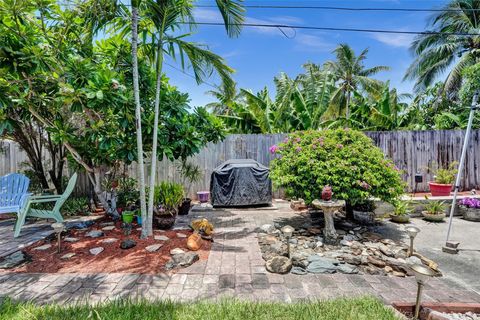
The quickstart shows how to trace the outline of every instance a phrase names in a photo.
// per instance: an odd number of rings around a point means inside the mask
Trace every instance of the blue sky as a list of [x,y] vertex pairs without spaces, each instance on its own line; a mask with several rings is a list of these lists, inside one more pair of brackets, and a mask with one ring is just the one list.
[[[281,72],[285,72],[293,78],[302,71],[301,65],[308,61],[321,64],[329,59],[333,59],[332,50],[340,43],[348,43],[358,53],[365,48],[370,48],[366,66],[385,65],[391,67],[390,71],[380,73],[377,78],[381,80],[390,80],[392,86],[398,88],[400,93],[411,93],[412,83],[402,81],[403,76],[413,57],[408,48],[414,36],[398,34],[384,34],[341,32],[330,32],[307,30],[283,30],[290,38],[285,37],[278,29],[257,28],[244,28],[239,38],[229,39],[221,26],[200,26],[190,40],[208,45],[211,50],[224,57],[229,65],[236,70],[234,76],[239,88],[251,89],[255,92],[266,86],[274,93],[273,78]],[[381,29],[418,31],[424,30],[431,13],[425,12],[356,12],[313,10],[270,9],[248,9],[246,14],[248,23],[272,23],[329,27]],[[297,1],[275,0],[245,0],[245,4],[310,5],[356,7],[419,8],[440,8],[448,1],[438,0],[386,0],[354,1],[302,0]],[[181,90],[190,94],[192,106],[198,106],[213,101],[212,97],[204,93],[212,88],[205,84],[199,85],[190,77],[167,65],[164,70],[172,83]],[[221,17],[215,8],[198,8],[195,13],[197,21],[208,22],[222,22]],[[213,4],[214,0],[199,0],[199,4]],[[212,77],[208,83],[219,84],[218,79]],[[168,64],[177,64],[170,60]],[[187,68],[186,73],[192,73]]]

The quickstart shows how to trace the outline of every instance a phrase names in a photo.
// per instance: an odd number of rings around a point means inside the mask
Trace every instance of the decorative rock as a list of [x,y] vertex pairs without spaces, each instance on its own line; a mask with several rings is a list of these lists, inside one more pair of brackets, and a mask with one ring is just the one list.
[[310,263],[307,268],[306,270],[311,273],[332,273],[336,272],[337,268],[336,264],[339,262],[333,259],[332,259],[321,257],[317,255],[312,255],[308,259]]
[[99,230],[93,230],[89,232],[86,235],[87,237],[96,238],[104,236],[104,232]]
[[165,264],[165,266],[166,270],[170,270],[174,268],[175,268],[176,264],[171,260],[169,261]]
[[389,273],[393,271],[393,268],[387,265],[387,266],[384,267],[385,272]]
[[21,251],[18,251],[11,254],[4,258],[4,260],[0,262],[0,269],[10,269],[20,265],[28,260],[28,255],[27,255]]
[[176,236],[179,238],[187,238],[187,235],[186,235],[182,233],[176,233]]
[[392,257],[395,255],[393,253],[386,245],[382,244],[379,247],[379,249],[383,254],[387,256]]
[[288,256],[288,245],[284,243],[280,242],[277,242],[273,244],[268,247],[267,252],[271,252],[277,255],[282,256]]
[[110,231],[115,229],[115,226],[111,225],[112,226],[106,226],[101,229],[105,231]]
[[75,242],[79,241],[79,239],[74,237],[65,237],[63,240],[63,241],[68,242]]
[[50,244],[45,244],[43,245],[35,248],[32,250],[44,251],[52,247],[52,245]]
[[62,258],[60,259],[67,260],[75,256],[77,254],[75,253],[68,253],[66,254],[60,257]]
[[396,271],[393,271],[392,274],[393,276],[400,277],[405,277],[405,273]]
[[126,239],[121,242],[120,247],[122,249],[128,249],[132,248],[136,246],[136,242],[134,240],[130,239]]
[[119,240],[115,238],[106,238],[108,239],[104,239],[100,242],[103,243],[107,243],[105,244],[113,243]]
[[266,262],[266,268],[269,272],[283,274],[287,273],[291,270],[292,266],[292,262],[289,258],[281,256],[278,256],[271,259]]
[[369,263],[378,267],[383,268],[386,266],[386,263],[383,261],[379,259],[377,259],[371,256],[368,256],[367,259]]
[[188,252],[186,253],[180,254],[176,254],[172,256],[172,259],[175,264],[179,266],[185,267],[189,266],[199,259],[199,255],[197,253],[193,252]]
[[89,252],[93,255],[97,255],[104,251],[104,248],[102,247],[96,247],[89,250]]
[[184,254],[185,252],[185,251],[179,248],[175,248],[171,250],[170,249],[170,254],[173,255]]
[[351,246],[352,244],[352,242],[347,240],[341,240],[340,243],[342,246]]
[[155,240],[166,241],[170,239],[170,238],[164,235],[158,235],[160,236],[155,235],[154,238]]
[[149,252],[154,252],[161,248],[164,245],[162,244],[155,244],[145,247],[145,250]]
[[260,227],[261,231],[266,233],[268,234],[272,234],[276,229],[273,225],[269,224],[265,224]]
[[320,248],[324,246],[323,242],[321,241],[317,241],[315,244],[315,248]]
[[360,257],[348,254],[344,255],[340,257],[343,258],[343,261],[350,264],[355,265],[360,265],[362,263],[362,259]]
[[303,268],[295,266],[291,269],[291,272],[292,274],[303,275],[307,274],[307,271]]
[[418,264],[420,264],[421,266],[422,262],[421,259],[415,256],[411,256],[406,259],[406,262],[411,265]]
[[357,267],[349,264],[342,264],[337,267],[338,272],[346,274],[357,274],[359,271]]
[[101,227],[109,226],[113,226],[114,224],[114,222],[103,222],[99,224]]

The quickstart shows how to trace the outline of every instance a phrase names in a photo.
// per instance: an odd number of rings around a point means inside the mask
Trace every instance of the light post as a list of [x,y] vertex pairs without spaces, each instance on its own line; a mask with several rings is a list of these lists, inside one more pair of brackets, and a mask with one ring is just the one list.
[[60,253],[61,251],[61,234],[64,230],[65,227],[63,223],[53,223],[51,226],[54,230],[55,233],[57,233],[58,245],[57,252]]
[[416,236],[420,231],[420,229],[416,227],[412,226],[408,226],[410,227],[406,227],[405,230],[408,234],[410,239],[410,246],[407,256],[410,257],[413,255],[413,250],[414,252],[413,245],[414,239]]
[[291,258],[290,249],[290,240],[292,236],[295,229],[292,227],[288,225],[287,225],[283,227],[282,226],[281,230],[283,234],[284,234],[287,240],[288,253],[288,257]]
[[415,275],[416,280],[417,284],[417,293],[415,309],[415,315],[414,319],[419,319],[419,315],[421,299],[422,292],[424,284],[428,281],[429,278],[435,275],[435,273],[432,269],[420,264],[415,264],[411,266],[411,268]]

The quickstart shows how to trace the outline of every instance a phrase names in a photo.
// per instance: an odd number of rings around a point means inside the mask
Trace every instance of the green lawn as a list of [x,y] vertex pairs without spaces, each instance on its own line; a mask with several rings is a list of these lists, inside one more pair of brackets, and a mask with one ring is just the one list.
[[217,303],[211,302],[185,303],[160,302],[154,303],[143,301],[138,302],[122,301],[114,302],[93,307],[83,306],[77,306],[63,307],[54,305],[42,306],[36,306],[30,303],[16,303],[6,300],[0,308],[0,319],[19,320],[41,320],[45,319],[52,320],[72,320],[76,319],[87,320],[129,320],[133,319],[144,320],[165,320],[169,319],[182,320],[221,320],[225,319],[238,320],[265,320],[269,319],[280,320],[302,319],[307,320],[344,320],[351,319],[359,320],[363,319],[382,320],[398,319],[392,310],[387,308],[379,301],[373,298],[359,298],[355,299],[341,299],[324,302],[297,303],[293,304],[243,302],[232,300],[226,300]]

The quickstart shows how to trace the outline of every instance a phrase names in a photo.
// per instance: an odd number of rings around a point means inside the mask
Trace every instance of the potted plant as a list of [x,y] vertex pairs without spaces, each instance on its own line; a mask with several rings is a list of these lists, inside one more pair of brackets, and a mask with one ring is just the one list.
[[370,200],[363,200],[353,204],[353,216],[355,220],[363,224],[374,224],[375,220],[375,212],[374,214],[375,206],[374,201]]
[[132,223],[134,218],[135,213],[136,212],[127,210],[122,212],[122,221],[125,223]]
[[472,221],[480,222],[480,199],[474,198],[464,198],[459,201],[458,206],[459,211],[465,220]]
[[159,185],[155,186],[154,193],[154,221],[156,228],[165,230],[172,228],[175,222],[178,208],[184,197],[183,187],[179,184],[168,182],[163,182]]
[[425,210],[421,212],[425,220],[435,222],[442,222],[446,215],[445,211],[446,209],[445,201],[431,201],[425,206]]
[[182,185],[184,186],[185,196],[182,201],[178,209],[178,215],[187,215],[191,207],[191,203],[192,199],[189,197],[191,189],[192,184],[199,181],[202,177],[202,172],[199,166],[185,161],[182,162],[178,170],[183,177],[183,181]]
[[446,167],[442,167],[431,170],[434,172],[434,181],[429,183],[430,190],[432,196],[449,196],[452,189],[454,180],[458,170],[456,167],[458,162],[453,162]]
[[401,223],[405,223],[409,222],[411,209],[410,204],[408,201],[403,201],[398,199],[392,203],[394,207],[394,210],[392,214],[390,214],[390,217],[393,222]]

